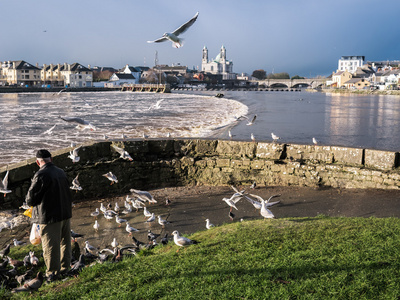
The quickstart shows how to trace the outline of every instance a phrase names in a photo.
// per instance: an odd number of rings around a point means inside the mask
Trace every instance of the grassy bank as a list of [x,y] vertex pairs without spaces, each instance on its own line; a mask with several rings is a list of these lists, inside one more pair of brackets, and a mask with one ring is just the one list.
[[400,270],[399,266],[400,240],[398,236],[400,231],[400,221],[395,218],[330,218],[322,216],[317,218],[297,218],[240,222],[222,226],[193,234],[190,238],[198,240],[200,244],[190,246],[177,252],[178,247],[171,243],[166,246],[160,246],[118,263],[99,264],[85,269],[78,277],[44,286],[37,293],[12,295],[4,291],[0,296],[16,299],[210,299],[397,299],[400,295]]

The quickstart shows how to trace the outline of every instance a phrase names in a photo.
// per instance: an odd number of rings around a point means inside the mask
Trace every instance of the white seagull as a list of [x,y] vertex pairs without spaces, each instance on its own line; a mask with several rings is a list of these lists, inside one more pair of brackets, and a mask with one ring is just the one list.
[[26,243],[22,241],[18,241],[15,237],[13,240],[13,241],[14,246],[20,246],[26,244]]
[[104,213],[107,209],[106,208],[102,202],[100,206],[100,211]]
[[181,246],[186,246],[194,244],[197,244],[198,242],[182,236],[180,236],[179,232],[175,230],[175,231],[172,232],[172,234],[174,237],[174,243],[178,246],[183,247]]
[[7,193],[11,193],[12,191],[7,188],[8,184],[8,178],[9,172],[8,169],[2,181],[0,181],[0,193],[3,193],[5,198]]
[[153,212],[150,217],[145,221],[148,223],[150,223],[154,221],[155,219],[155,215]]
[[266,207],[270,207],[276,204],[280,203],[280,201],[270,202],[271,199],[276,197],[280,197],[280,194],[274,195],[270,197],[266,200],[265,200],[261,197],[257,195],[253,194],[250,194],[250,196],[251,196],[258,199],[260,202],[261,205],[264,201]]
[[168,224],[170,223],[166,220],[164,218],[163,220],[159,214],[158,217],[158,223],[164,228],[165,225]]
[[93,227],[95,230],[97,232],[99,228],[99,224],[97,220],[95,220],[95,225],[94,223]]
[[56,126],[58,124],[53,125],[50,129],[49,129],[42,133],[45,135],[46,134],[52,134],[52,132]]
[[312,139],[313,144],[316,145],[318,144],[318,142],[314,136]]
[[256,197],[256,198],[261,200],[261,207],[260,214],[265,218],[274,218],[274,217],[273,213],[267,208],[275,204],[279,203],[279,201],[275,202],[270,202],[270,201],[272,198],[280,196],[281,195],[274,195],[272,196],[266,201],[262,198],[261,197],[256,195],[250,194],[251,196]]
[[147,210],[147,207],[143,207],[143,211],[145,219],[146,217],[151,217],[152,213]]
[[210,228],[215,227],[215,225],[211,223],[210,223],[209,219],[204,220],[206,221],[206,228],[208,229],[212,229]]
[[157,202],[154,198],[149,192],[145,191],[138,190],[134,189],[130,189],[130,192],[135,196],[141,200],[145,202],[148,201],[150,203],[157,203]]
[[80,158],[78,155],[78,151],[80,150],[82,146],[78,146],[80,147],[77,147],[71,151],[69,153],[68,159],[69,158],[71,159],[73,163],[79,162]]
[[251,133],[251,139],[254,143],[255,141],[255,137],[253,133]]
[[120,154],[120,158],[131,161],[133,160],[132,158],[127,151],[122,148],[119,147],[113,144],[111,146]]
[[89,241],[85,241],[85,248],[88,252],[93,254],[97,252],[99,250],[93,246],[89,244]]
[[111,181],[111,182],[110,186],[111,185],[115,183],[119,183],[118,182],[117,178],[111,171],[105,174],[102,175],[104,176]]
[[185,32],[188,28],[194,24],[197,19],[199,13],[197,12],[194,17],[182,25],[171,33],[168,32],[164,33],[162,37],[157,39],[153,41],[146,41],[149,43],[157,43],[164,42],[168,40],[172,41],[172,46],[176,48],[179,48],[183,46],[183,39],[178,37],[181,34]]
[[79,130],[89,129],[92,131],[96,130],[96,128],[89,122],[82,119],[78,117],[62,117],[60,116],[58,117],[65,121],[71,123],[76,123]]
[[162,101],[166,100],[165,99],[161,99],[157,101],[156,104],[151,105],[148,109],[148,110],[155,109],[160,109],[161,107],[160,105]]
[[118,227],[121,227],[122,223],[124,223],[128,221],[125,219],[120,218],[117,214],[115,217],[116,221],[119,225]]
[[69,188],[77,191],[80,190],[78,191],[82,190],[82,188],[78,180],[78,178],[79,174],[73,179],[72,184],[73,185]]
[[115,248],[120,244],[116,241],[116,238],[114,238],[111,244],[112,247]]
[[261,216],[263,216],[265,218],[274,218],[274,216],[272,212],[267,208],[265,204],[266,204],[264,200],[262,203],[262,206],[260,212]]
[[135,232],[139,231],[139,230],[130,226],[129,222],[126,222],[126,228],[125,228],[126,230],[129,234],[130,237],[134,231]]
[[236,206],[234,205],[243,197],[237,193],[233,194],[230,198],[225,198],[225,197],[221,200],[224,201],[231,207],[230,210],[231,212],[233,207],[234,208],[237,210],[238,210]]
[[271,133],[272,138],[274,142],[275,142],[281,138],[273,133]]
[[247,117],[246,117],[249,121],[246,125],[249,126],[253,125],[256,119],[257,115],[254,115],[253,119],[250,121],[251,120]]
[[99,208],[96,208],[95,211],[90,214],[92,217],[97,218],[97,217],[100,213]]

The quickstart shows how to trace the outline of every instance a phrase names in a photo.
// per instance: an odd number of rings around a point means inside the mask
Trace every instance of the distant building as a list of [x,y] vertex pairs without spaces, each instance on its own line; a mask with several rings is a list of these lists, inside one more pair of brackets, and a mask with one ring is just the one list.
[[360,67],[364,65],[365,56],[342,56],[340,60],[339,58],[338,65],[338,71],[347,71],[351,73],[353,73],[358,69],[356,68]]
[[223,80],[229,80],[236,79],[236,74],[233,73],[233,62],[226,59],[226,48],[223,46],[221,47],[220,52],[215,59],[208,60],[208,49],[204,45],[203,52],[202,61],[202,65],[201,70],[205,73],[209,73],[215,75],[222,75]]
[[360,89],[369,88],[370,86],[370,82],[367,80],[363,78],[353,78],[343,83],[344,86],[348,89]]
[[165,75],[180,75],[184,76],[185,75],[189,72],[187,66],[182,66],[179,64],[170,66],[166,65],[157,65],[152,69],[158,73],[165,73]]
[[138,84],[140,79],[141,73],[142,72],[140,68],[129,66],[128,63],[125,67],[118,71],[120,72],[117,73],[122,74],[131,74],[135,79],[135,84]]
[[42,84],[46,85],[57,86],[64,86],[64,79],[61,73],[61,68],[63,67],[59,64],[55,65],[52,64],[48,65],[44,64],[42,69],[41,72],[41,78]]
[[32,86],[36,86],[41,84],[41,69],[37,66],[35,66],[22,60],[17,61],[4,61],[1,66],[1,73],[0,80],[3,85]]
[[76,88],[87,87],[91,87],[93,84],[93,71],[90,69],[78,63],[69,64],[65,63],[61,66],[61,74],[63,77],[65,86]]
[[343,86],[345,85],[343,84],[352,78],[352,74],[350,72],[346,71],[339,71],[337,72],[332,74],[332,87],[336,87],[339,88]]
[[[132,74],[118,73],[114,73],[110,78],[108,82],[114,86],[121,86],[125,84],[135,84],[139,83],[139,80],[135,78]],[[107,86],[110,86],[108,83]]]

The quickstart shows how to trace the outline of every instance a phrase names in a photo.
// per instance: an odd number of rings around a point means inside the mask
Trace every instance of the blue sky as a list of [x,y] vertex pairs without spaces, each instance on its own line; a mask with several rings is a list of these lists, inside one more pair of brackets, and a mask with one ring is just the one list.
[[[79,62],[86,65],[120,68],[127,64],[153,66],[156,50],[160,64],[182,64],[191,68],[201,66],[202,48],[207,45],[210,60],[217,55],[222,45],[226,47],[228,59],[233,61],[233,71],[251,73],[256,69],[264,69],[269,73],[288,72],[291,76],[298,75],[305,76],[328,75],[337,68],[337,61],[343,55],[365,55],[367,60],[400,60],[400,0],[377,1],[373,0],[246,0],[218,0],[214,1],[170,0],[139,1],[135,0],[70,0],[66,1],[52,0],[0,0],[0,60],[24,60],[33,64],[68,63]],[[170,42],[149,45],[146,41],[158,38],[166,31],[172,31],[195,15],[198,10],[199,16],[196,23],[181,36],[186,40],[184,46],[178,49],[172,48]]]

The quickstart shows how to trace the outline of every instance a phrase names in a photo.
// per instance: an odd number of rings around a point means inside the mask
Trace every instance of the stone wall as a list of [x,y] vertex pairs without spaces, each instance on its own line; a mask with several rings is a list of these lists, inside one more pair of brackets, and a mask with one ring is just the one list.
[[[150,140],[108,141],[91,144],[85,144],[79,152],[80,158],[79,163],[72,163],[68,156],[70,148],[53,152],[54,163],[65,170],[71,182],[78,174],[83,191],[71,191],[75,200],[88,199],[128,194],[130,188],[141,189],[148,189],[164,187],[201,184],[208,185],[249,185],[255,180],[259,186],[268,185],[290,185],[316,187],[323,186],[338,188],[363,188],[398,189],[400,185],[400,175],[398,153],[365,149],[325,146],[304,145],[200,139],[169,139],[165,140]],[[34,158],[26,161],[0,168],[0,178],[3,178],[7,169],[9,170],[9,187],[13,192],[4,197],[0,197],[0,208],[15,208],[22,204],[32,177],[38,169]],[[134,161],[122,160],[111,145],[113,143],[128,150]],[[109,180],[102,175],[111,171],[118,177],[118,183],[111,185]]]

